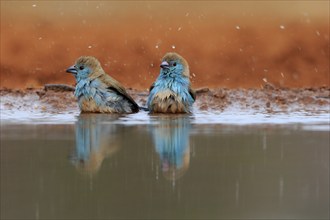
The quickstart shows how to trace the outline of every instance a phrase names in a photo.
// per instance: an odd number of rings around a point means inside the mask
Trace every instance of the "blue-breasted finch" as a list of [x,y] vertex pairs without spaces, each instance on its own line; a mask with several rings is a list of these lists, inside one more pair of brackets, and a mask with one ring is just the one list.
[[99,61],[95,57],[89,56],[83,56],[78,58],[74,65],[67,69],[66,71],[74,75],[77,83],[75,89],[74,95],[77,97],[79,106],[82,112],[111,113],[134,113],[139,111],[139,107],[136,103],[121,84],[111,77],[105,73]]
[[187,62],[183,57],[176,53],[171,52],[164,55],[160,67],[160,73],[156,81],[152,84],[148,98],[147,103],[150,113],[192,113],[192,106],[196,98],[195,91],[191,88],[189,76],[189,66]]

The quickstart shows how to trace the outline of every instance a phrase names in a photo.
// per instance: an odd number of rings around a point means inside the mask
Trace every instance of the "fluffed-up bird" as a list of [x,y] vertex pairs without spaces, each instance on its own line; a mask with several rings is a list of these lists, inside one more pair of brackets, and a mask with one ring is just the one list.
[[74,94],[77,98],[79,107],[82,112],[107,113],[134,113],[139,111],[139,106],[126,91],[124,87],[118,82],[114,79],[105,73],[99,61],[95,57],[89,56],[83,56],[78,58],[74,65],[68,68],[66,72],[72,73],[75,77],[76,81],[76,85]]
[[160,73],[156,81],[152,84],[148,98],[147,103],[150,113],[192,113],[192,106],[196,98],[195,91],[191,88],[189,76],[190,76],[189,70],[189,66],[187,62],[183,57],[176,53],[170,52],[171,53],[166,53],[162,60],[160,67]]

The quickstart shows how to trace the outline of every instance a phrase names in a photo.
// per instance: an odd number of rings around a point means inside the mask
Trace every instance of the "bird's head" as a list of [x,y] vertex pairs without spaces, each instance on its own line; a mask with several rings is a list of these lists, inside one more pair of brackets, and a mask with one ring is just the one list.
[[168,52],[170,53],[166,53],[162,60],[160,67],[161,67],[160,74],[163,75],[171,77],[181,76],[189,78],[189,66],[187,62],[183,57],[178,54],[173,52]]
[[103,70],[100,63],[95,57],[89,56],[82,56],[76,60],[75,64],[67,69],[66,72],[71,73],[77,78],[82,78],[93,77],[95,74],[95,77],[103,73]]

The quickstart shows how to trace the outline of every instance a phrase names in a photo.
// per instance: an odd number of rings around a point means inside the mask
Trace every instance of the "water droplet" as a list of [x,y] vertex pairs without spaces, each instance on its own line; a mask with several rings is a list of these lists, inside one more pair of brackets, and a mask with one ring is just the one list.
[[283,29],[281,30],[285,29],[285,26],[283,25],[278,26],[281,28],[279,29]]
[[237,25],[235,28],[238,30],[240,29],[240,26]]
[[89,44],[88,49],[91,49],[93,47],[90,45]]
[[160,47],[157,45],[154,47],[157,49]]
[[176,48],[175,45],[172,45],[172,49],[175,49]]

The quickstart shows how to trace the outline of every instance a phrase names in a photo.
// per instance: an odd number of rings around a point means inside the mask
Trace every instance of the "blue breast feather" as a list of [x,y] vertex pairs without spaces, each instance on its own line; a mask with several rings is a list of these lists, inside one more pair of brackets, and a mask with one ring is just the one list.
[[152,101],[157,93],[160,93],[167,90],[170,90],[177,94],[177,97],[183,102],[189,104],[187,105],[192,105],[194,102],[194,100],[189,92],[189,79],[179,76],[181,77],[169,77],[165,75],[160,75],[157,79],[154,85],[154,87],[150,92],[147,105],[149,106],[149,105]]

